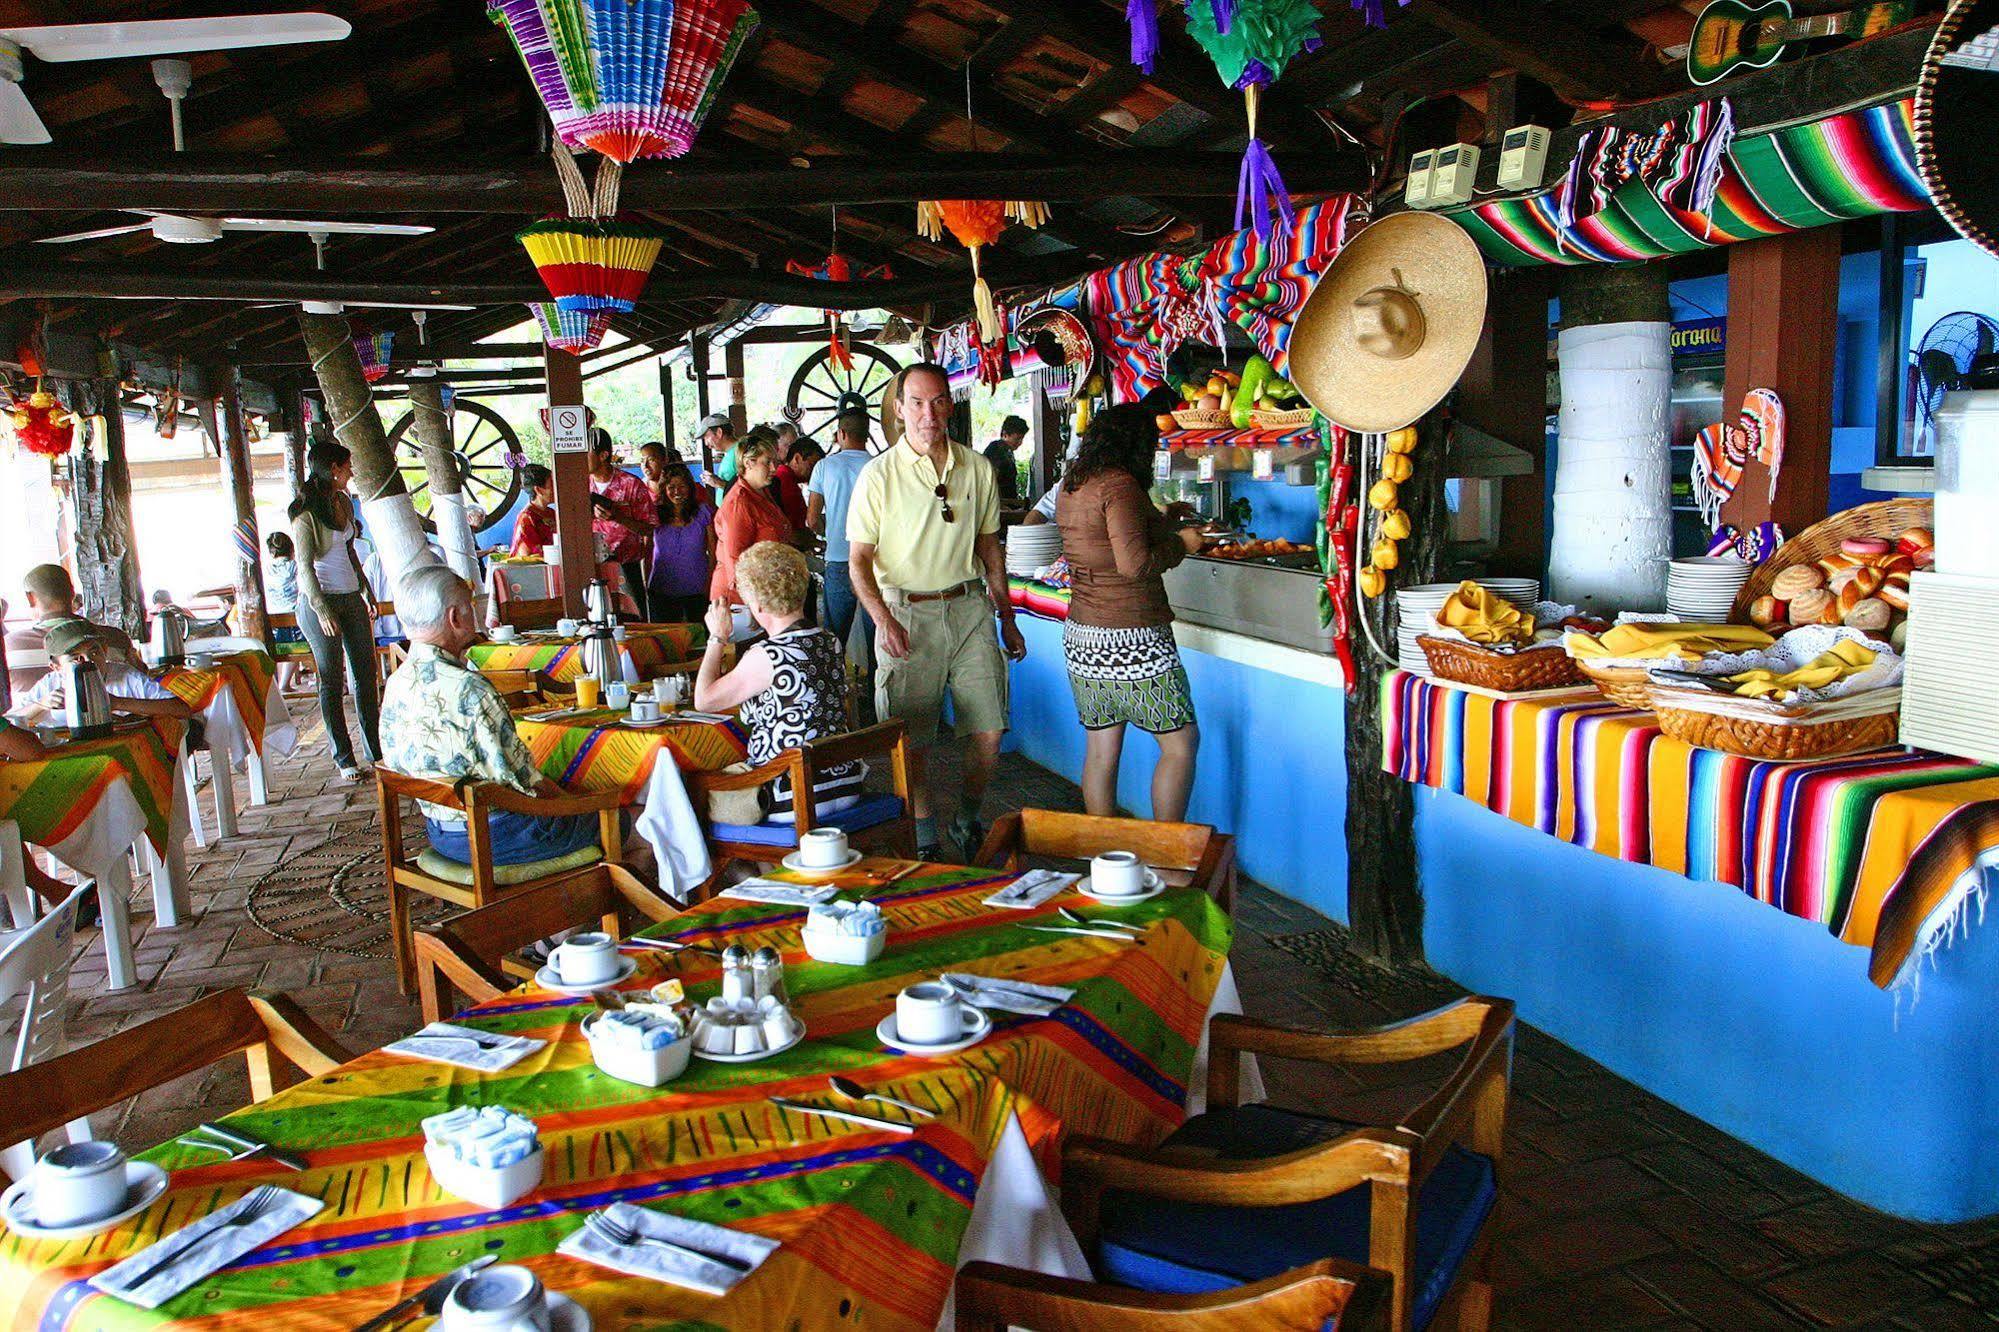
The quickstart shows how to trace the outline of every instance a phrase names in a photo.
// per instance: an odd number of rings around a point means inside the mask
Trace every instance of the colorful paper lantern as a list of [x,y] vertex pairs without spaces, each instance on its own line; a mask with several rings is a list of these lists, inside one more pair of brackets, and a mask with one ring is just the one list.
[[546,345],[558,350],[575,353],[596,349],[609,327],[610,316],[608,312],[587,313],[580,311],[564,311],[553,301],[533,304],[528,307],[539,325]]
[[636,221],[619,218],[550,217],[517,233],[559,309],[569,313],[627,313],[632,312],[663,247],[664,235],[658,229]]
[[679,157],[689,150],[732,63],[760,21],[746,0],[489,0],[488,16],[508,30],[560,137],[573,148],[592,150],[620,163],[655,157]]
[[982,247],[996,242],[1010,220],[1038,229],[1049,217],[1047,204],[1031,201],[945,200],[918,203],[918,232],[927,239],[940,240],[946,230],[969,250],[974,277],[974,299],[980,335],[985,343],[1002,343],[1005,331],[991,289],[982,275],[980,263]]
[[54,395],[41,388],[38,383],[36,391],[27,399],[14,405],[11,418],[17,441],[31,453],[52,457],[64,456],[70,452],[74,437],[76,418],[62,407]]
[[390,373],[394,336],[393,332],[386,331],[354,338],[353,342],[365,381],[372,384],[380,381]]

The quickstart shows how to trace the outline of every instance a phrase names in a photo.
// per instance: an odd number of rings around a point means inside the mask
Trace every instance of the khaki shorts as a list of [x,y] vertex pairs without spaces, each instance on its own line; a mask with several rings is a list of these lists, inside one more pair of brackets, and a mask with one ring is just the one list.
[[896,590],[884,588],[884,600],[909,633],[909,657],[899,659],[882,652],[880,635],[875,636],[877,715],[904,720],[912,743],[926,746],[936,738],[944,696],[949,692],[958,736],[1006,730],[1009,721],[1008,670],[997,640],[995,620],[982,586],[954,599],[910,603]]

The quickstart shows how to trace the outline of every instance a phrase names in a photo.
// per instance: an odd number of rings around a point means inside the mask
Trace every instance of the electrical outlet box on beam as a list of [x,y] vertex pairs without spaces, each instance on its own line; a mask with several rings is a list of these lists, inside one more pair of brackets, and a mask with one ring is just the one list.
[[1551,132],[1545,127],[1530,124],[1512,127],[1503,135],[1495,185],[1502,190],[1525,191],[1538,189],[1543,181]]
[[1437,151],[1431,173],[1427,206],[1436,207],[1466,203],[1472,198],[1481,151],[1475,144],[1456,144]]
[[1408,207],[1419,209],[1428,206],[1431,194],[1435,150],[1424,150],[1411,156],[1405,187],[1404,202]]

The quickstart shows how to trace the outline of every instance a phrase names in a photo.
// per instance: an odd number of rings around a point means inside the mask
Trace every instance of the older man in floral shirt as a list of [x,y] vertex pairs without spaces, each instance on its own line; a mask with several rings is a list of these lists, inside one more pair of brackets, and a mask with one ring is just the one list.
[[[467,779],[504,784],[526,794],[564,794],[561,787],[540,773],[517,732],[506,704],[490,681],[466,664],[462,655],[478,634],[470,587],[447,567],[426,565],[403,576],[397,593],[397,609],[411,643],[407,658],[384,687],[380,719],[384,766],[397,773],[448,784]],[[557,858],[596,844],[598,822],[593,815],[542,817],[494,810],[490,818],[492,860],[497,866]],[[427,803],[423,805],[431,847],[451,860],[470,863],[466,818],[461,810]]]

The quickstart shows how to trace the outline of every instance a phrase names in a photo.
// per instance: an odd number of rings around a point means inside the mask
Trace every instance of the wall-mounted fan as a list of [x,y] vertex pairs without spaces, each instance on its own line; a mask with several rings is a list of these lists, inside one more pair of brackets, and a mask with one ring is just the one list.
[[352,27],[344,20],[321,12],[297,12],[280,14],[76,24],[0,29],[0,141],[16,144],[50,143],[52,137],[20,85],[24,77],[23,52],[47,62],[113,59],[339,40],[349,35]]
[[1913,395],[1919,429],[1927,432],[1946,392],[1959,387],[1978,360],[1999,351],[1999,320],[1983,314],[1961,311],[1942,316],[1924,333],[1912,355],[1914,375]]

